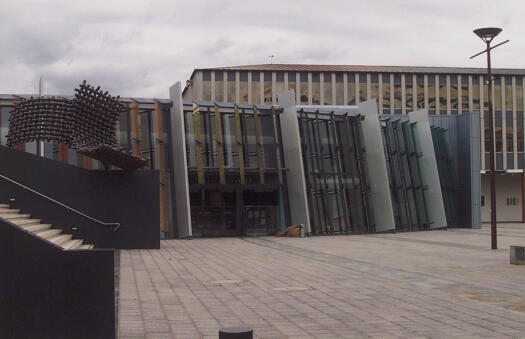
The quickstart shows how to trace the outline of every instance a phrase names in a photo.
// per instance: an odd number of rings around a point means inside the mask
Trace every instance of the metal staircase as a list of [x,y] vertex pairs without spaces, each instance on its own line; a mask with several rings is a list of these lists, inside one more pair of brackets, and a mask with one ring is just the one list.
[[5,204],[0,204],[0,218],[15,224],[32,233],[38,237],[54,244],[66,250],[91,249],[95,247],[91,244],[84,244],[82,239],[73,239],[71,234],[63,234],[61,229],[53,229],[51,224],[42,224],[40,219],[32,219],[30,214],[22,214],[19,209],[11,209],[9,205]]

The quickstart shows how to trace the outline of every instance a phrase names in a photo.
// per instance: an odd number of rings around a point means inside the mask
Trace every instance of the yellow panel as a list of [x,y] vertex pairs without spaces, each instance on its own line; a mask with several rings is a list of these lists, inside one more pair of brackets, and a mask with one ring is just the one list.
[[234,111],[235,115],[236,129],[236,139],[238,146],[239,158],[239,162],[240,174],[241,184],[245,184],[245,180],[244,157],[244,146],[243,142],[241,126],[239,109],[237,105],[235,105]]
[[214,108],[215,114],[215,130],[217,146],[218,156],[218,161],[220,181],[221,184],[226,184],[225,173],[224,163],[223,142],[222,127],[222,123],[220,111],[219,107],[216,104]]

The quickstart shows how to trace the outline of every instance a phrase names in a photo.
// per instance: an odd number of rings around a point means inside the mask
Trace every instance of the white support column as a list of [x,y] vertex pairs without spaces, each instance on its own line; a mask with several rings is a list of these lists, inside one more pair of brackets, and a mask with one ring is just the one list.
[[417,88],[418,86],[417,81],[417,77],[415,73],[414,73],[412,77],[412,88],[413,104],[412,106],[414,111],[418,109],[417,102]]
[[359,113],[366,118],[361,122],[364,141],[366,160],[368,167],[368,175],[370,186],[371,203],[374,217],[375,227],[377,232],[387,231],[395,229],[395,223],[389,183],[386,160],[383,145],[380,121],[379,120],[376,100],[372,99],[358,104]]
[[406,83],[405,79],[405,75],[403,72],[401,75],[401,110],[402,114],[406,114],[406,89],[405,85]]
[[344,105],[347,105],[348,103],[348,82],[347,84],[348,79],[348,75],[345,71],[345,73],[343,73],[343,92],[344,90],[343,97]]
[[378,76],[378,111],[380,115],[383,114],[383,80],[382,73],[379,73]]
[[428,110],[429,110],[429,97],[428,93],[429,93],[428,79],[428,75],[426,73],[424,76],[424,108]]
[[283,112],[279,115],[282,130],[287,132],[282,134],[282,144],[287,172],[287,183],[286,187],[289,198],[291,222],[293,225],[304,224],[305,235],[311,233],[311,229],[307,197],[306,182],[304,174],[304,169],[301,146],[299,126],[293,91],[289,90],[278,95],[278,104],[283,107]]
[[332,72],[332,83],[331,81],[332,88],[332,92],[331,90],[332,96],[332,105],[337,105],[336,87],[336,73],[334,72]]
[[369,73],[367,73],[367,100],[368,100],[372,99],[371,94],[371,74]]
[[482,170],[486,170],[488,169],[485,162],[485,121],[484,123],[485,118],[484,109],[485,109],[484,104],[484,86],[483,77],[481,74],[479,77],[478,75],[480,87],[479,85],[480,95],[480,121],[481,129],[480,133],[481,145],[481,168]]
[[446,75],[446,91],[447,99],[446,97],[447,107],[447,115],[451,115],[451,88],[450,75]]
[[276,94],[277,89],[276,80],[276,72],[272,72],[272,105],[275,105],[277,103]]
[[507,155],[506,132],[506,101],[505,103],[506,97],[506,90],[505,86],[506,80],[505,76],[501,76],[501,97],[502,103],[501,107],[502,119],[502,124],[501,128],[502,132],[502,142],[503,164],[503,168],[504,170],[508,169],[507,162]]
[[175,189],[174,196],[176,212],[176,226],[179,237],[192,237],[192,226],[190,205],[189,192],[189,186],[187,166],[186,147],[183,104],[182,98],[181,83],[178,82],[169,88],[170,98],[173,103],[170,111],[171,119],[172,144],[170,145],[172,154],[172,170],[170,180],[173,180]]
[[237,71],[235,73],[235,101],[236,103],[240,103],[240,73],[241,72]]
[[432,138],[429,119],[427,110],[422,109],[413,112],[409,114],[409,121],[417,123],[414,129],[414,133],[418,152],[423,153],[419,160],[423,186],[428,187],[424,191],[425,201],[428,208],[428,216],[431,223],[429,228],[433,229],[446,227],[447,225],[442,193],[439,179],[438,170]]
[[393,116],[395,114],[394,107],[395,95],[394,88],[395,90],[394,81],[394,74],[392,73],[390,73],[389,86],[390,84],[390,111]]
[[261,71],[259,77],[259,83],[260,81],[259,87],[260,97],[259,102],[260,104],[264,104],[264,72]]
[[230,98],[228,98],[228,78],[227,74],[228,75],[226,71],[224,71],[223,74],[223,98],[224,102],[228,102]]
[[469,82],[468,87],[469,107],[469,112],[472,112],[473,110],[473,90],[472,75],[470,75],[468,76]]
[[310,72],[308,72],[308,105],[312,105],[312,73]]
[[354,75],[355,93],[355,103],[358,104],[360,100],[360,96],[359,79],[359,73],[353,73],[356,75]]
[[463,91],[461,88],[462,83],[461,80],[461,76],[462,75],[458,74],[458,80],[457,87],[458,89],[456,93],[458,94],[458,114],[464,113],[462,112],[463,106],[462,107],[463,100]]
[[248,103],[251,104],[253,103],[252,92],[252,72],[248,72]]
[[203,96],[203,73],[202,71],[198,71],[195,78],[196,81],[195,82],[193,85],[195,89],[196,93],[196,96],[195,96],[198,100],[202,100]]
[[513,128],[512,126],[513,134],[513,146],[514,164],[514,168],[518,170],[518,162],[517,141],[517,113],[516,92],[516,77],[512,75],[512,101],[513,105],[512,109],[513,113]]
[[320,80],[319,78],[320,84],[320,105],[324,105],[324,73],[322,72],[320,72]]
[[300,77],[300,72],[296,72],[295,79],[296,86],[295,87],[295,102],[300,104],[300,92],[301,88]]
[[215,85],[216,87],[215,80],[215,71],[211,71],[211,84],[210,88],[211,92],[211,101],[215,101]]

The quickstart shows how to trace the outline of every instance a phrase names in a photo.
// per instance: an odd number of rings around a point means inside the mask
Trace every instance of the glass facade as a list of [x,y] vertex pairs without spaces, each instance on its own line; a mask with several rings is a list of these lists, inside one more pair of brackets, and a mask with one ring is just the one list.
[[289,90],[293,90],[297,98],[296,77],[297,72],[288,72],[288,88]]
[[360,116],[337,115],[332,113],[307,112],[301,109],[298,113],[301,142],[310,216],[310,222],[313,234],[358,233],[374,232],[374,226],[371,214],[371,208],[367,180],[367,174],[360,120]]
[[401,74],[397,73],[395,73],[393,79],[394,77],[394,98],[393,96],[394,102],[394,114],[401,114],[402,112],[402,99],[401,78]]
[[338,105],[345,105],[344,98],[344,82],[343,84],[344,78],[343,73],[337,72],[339,73],[335,73],[336,81],[336,100],[335,104]]
[[265,234],[275,234],[285,222],[285,216],[280,212],[286,210],[285,205],[286,194],[282,194],[285,176],[283,153],[280,143],[280,127],[279,110],[265,106],[223,104],[184,104],[184,118],[186,137],[189,186],[193,236],[223,236]]
[[437,114],[436,89],[437,89],[436,85],[435,76],[434,74],[429,74],[427,78],[428,84],[428,110],[429,114]]
[[429,224],[427,208],[425,200],[419,161],[419,157],[414,130],[415,124],[408,121],[397,118],[390,118],[382,117],[382,125],[383,143],[387,164],[387,172],[388,172],[396,229],[407,231],[424,230],[429,228]]
[[309,103],[309,93],[308,95],[309,89],[308,91],[309,86],[308,81],[308,73],[306,72],[300,72],[300,104],[303,105],[308,105]]
[[414,110],[414,103],[413,105],[414,100],[413,89],[414,91],[413,82],[413,75],[411,74],[406,74],[405,77],[405,98],[406,112],[410,112]]
[[459,225],[459,213],[458,209],[459,203],[457,196],[457,188],[458,186],[454,162],[450,149],[448,131],[442,128],[431,127],[432,136],[436,158],[441,188],[445,210],[446,218],[449,226],[454,227],[463,227],[464,225]]
[[[288,88],[297,90],[297,103],[301,105],[354,105],[369,98],[378,99],[381,114],[390,114],[406,112],[425,107],[430,114],[460,114],[464,112],[482,110],[482,121],[485,125],[482,149],[488,152],[488,122],[485,118],[488,114],[488,93],[487,78],[484,71],[474,73],[467,69],[459,69],[455,72],[425,73],[407,68],[406,72],[325,71],[321,72],[317,71],[252,71],[251,88],[251,99],[246,96],[250,86],[244,71],[239,71],[240,75],[236,96],[240,103],[259,104],[259,103],[272,104],[278,93],[284,89],[286,76],[288,81]],[[514,168],[522,163],[524,149],[522,133],[524,127],[517,123],[518,117],[523,114],[523,74],[505,75],[494,73],[494,116],[498,118],[495,130],[499,169]],[[202,96],[204,100],[213,99],[224,102],[223,92],[226,87],[228,100],[232,100],[233,83],[223,87],[224,75],[231,77],[232,70],[204,70],[202,76],[203,81]],[[275,73],[275,82],[272,88],[272,73]]]
[[320,105],[320,74],[317,72],[313,72],[312,75],[312,104],[315,105]]
[[267,71],[260,75],[264,76],[264,104],[271,105],[272,103],[272,72]]
[[260,72],[252,72],[252,83],[251,81],[252,87],[252,102],[250,103],[256,104],[260,104],[261,99],[260,86]]
[[447,76],[442,74],[439,77],[439,114],[444,115],[448,114],[447,113],[447,103],[448,99],[447,90]]
[[347,73],[347,95],[348,99],[347,101],[347,105],[355,105],[356,103],[356,93],[355,74],[353,73]]
[[360,73],[358,74],[359,84],[359,102],[363,102],[367,100],[367,74],[365,73]]
[[450,98],[451,114],[457,115],[458,113],[458,103],[459,99],[458,94],[458,79],[459,79],[457,75],[453,74],[454,75],[450,75]]
[[390,74],[388,73],[383,73],[382,76],[382,87],[383,113],[386,114],[390,114],[391,112],[390,107],[391,101],[390,103],[391,98],[390,79]]
[[417,74],[416,77],[416,87],[417,89],[416,93],[417,97],[416,103],[417,101],[417,108],[420,109],[425,108],[425,104],[424,83],[424,75],[422,74]]
[[240,72],[239,77],[240,82],[239,85],[239,89],[240,93],[239,94],[240,98],[240,102],[245,104],[249,102],[248,77],[248,73],[246,72]]
[[324,97],[323,104],[326,105],[332,105],[332,73],[327,72],[323,74],[324,76]]

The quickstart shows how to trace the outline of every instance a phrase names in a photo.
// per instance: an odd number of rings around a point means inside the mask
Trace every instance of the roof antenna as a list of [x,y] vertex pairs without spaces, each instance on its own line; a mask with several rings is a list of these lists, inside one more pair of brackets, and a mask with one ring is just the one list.
[[270,59],[270,63],[273,64],[273,61],[274,55],[270,55],[269,57]]
[[43,76],[40,76],[39,83],[39,97],[43,96]]

